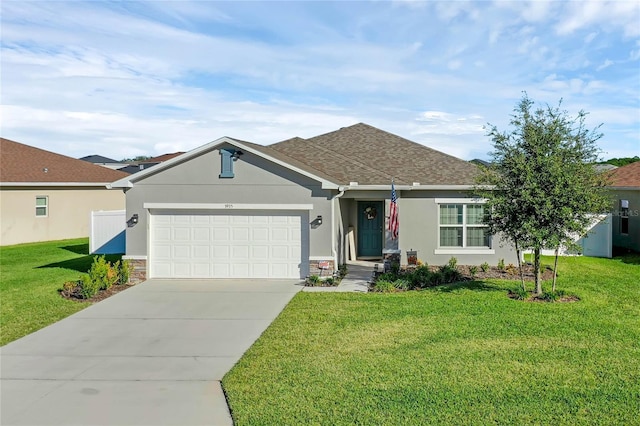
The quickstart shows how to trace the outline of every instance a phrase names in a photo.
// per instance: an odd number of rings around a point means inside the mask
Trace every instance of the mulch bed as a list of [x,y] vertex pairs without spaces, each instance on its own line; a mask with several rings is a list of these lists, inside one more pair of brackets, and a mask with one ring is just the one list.
[[81,298],[78,294],[74,293],[70,293],[63,290],[59,290],[60,295],[64,298],[70,300],[78,302],[86,302],[95,303],[105,299],[111,296],[127,289],[134,286],[135,284],[120,284],[116,285],[113,285],[110,289],[97,291],[99,292],[90,299],[85,299]]
[[[476,279],[493,279],[520,280],[520,275],[517,265],[512,267],[508,265],[502,271],[496,267],[491,267],[484,273],[479,267],[474,277],[472,278],[469,265],[462,265],[457,267],[465,279],[471,280]],[[533,265],[525,264],[523,267],[523,273],[525,281],[534,281],[534,274]],[[553,269],[548,267],[543,267],[541,273],[542,280],[551,280],[553,277]],[[437,270],[438,266],[433,269]]]

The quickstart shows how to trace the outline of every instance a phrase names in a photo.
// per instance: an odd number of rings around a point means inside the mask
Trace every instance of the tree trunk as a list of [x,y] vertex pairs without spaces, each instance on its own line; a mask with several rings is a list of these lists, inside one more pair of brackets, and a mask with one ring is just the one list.
[[515,246],[517,255],[519,272],[521,280],[523,291],[526,291],[526,288],[524,279],[523,268],[521,260],[521,251],[518,244],[518,243],[517,239],[515,242]]
[[541,251],[539,247],[534,248],[534,265],[535,287],[535,291],[537,295],[543,294],[542,293],[541,270],[540,257],[540,253]]
[[555,252],[555,259],[553,272],[552,291],[553,292],[557,291],[556,290],[556,284],[557,270],[559,251],[559,247],[556,247]]

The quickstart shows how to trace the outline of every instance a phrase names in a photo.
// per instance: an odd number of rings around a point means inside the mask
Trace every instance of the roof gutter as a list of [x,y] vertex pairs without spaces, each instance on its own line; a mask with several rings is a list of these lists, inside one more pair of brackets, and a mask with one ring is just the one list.
[[[417,190],[469,190],[474,189],[475,185],[422,185],[418,184],[416,185],[395,185],[395,189],[404,191]],[[340,191],[359,190],[363,190],[367,191],[372,190],[382,190],[391,191],[391,184],[388,185],[351,185],[341,186],[337,189]]]

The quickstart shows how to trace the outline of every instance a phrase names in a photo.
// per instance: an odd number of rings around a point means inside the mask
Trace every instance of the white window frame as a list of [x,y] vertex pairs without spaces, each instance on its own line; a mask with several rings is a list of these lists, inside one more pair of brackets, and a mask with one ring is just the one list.
[[[493,236],[489,235],[489,247],[467,247],[467,228],[474,228],[485,227],[487,225],[467,224],[467,205],[485,204],[487,200],[485,199],[458,198],[436,198],[435,200],[437,215],[437,247],[434,251],[434,254],[441,254],[445,255],[454,254],[495,254],[493,247]],[[462,239],[463,247],[451,246],[440,246],[440,231],[442,227],[462,227],[463,232]],[[440,205],[463,205],[462,216],[462,224],[440,224]]]
[[[36,196],[36,200],[35,205],[36,209],[35,211],[35,215],[37,218],[48,217],[49,209],[49,201],[48,196],[40,195],[41,196]],[[45,214],[43,215],[39,215],[38,213],[38,209],[44,207],[44,210]],[[44,199],[46,204],[42,205],[38,205],[38,201],[40,199]]]

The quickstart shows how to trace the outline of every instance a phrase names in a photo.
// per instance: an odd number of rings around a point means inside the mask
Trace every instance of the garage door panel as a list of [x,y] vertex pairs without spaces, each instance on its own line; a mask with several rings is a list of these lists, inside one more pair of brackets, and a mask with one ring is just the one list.
[[191,239],[191,229],[186,227],[173,227],[172,230],[172,239],[175,241],[190,241]]
[[303,237],[302,228],[302,213],[282,212],[256,212],[255,214],[220,212],[213,211],[180,213],[166,211],[151,216],[150,258],[150,277],[214,278],[300,278],[301,273]]
[[270,251],[268,246],[264,245],[252,245],[251,248],[251,258],[255,261],[259,261],[266,260],[270,258]]
[[195,245],[193,248],[192,255],[193,259],[199,261],[207,261],[207,264],[209,259],[211,259],[211,247],[208,245]]
[[230,241],[230,230],[227,228],[225,228],[216,227],[212,229],[213,237],[213,241],[216,242],[226,242]]
[[231,249],[231,256],[237,260],[244,260],[244,259],[248,260],[249,258],[249,246],[245,245],[239,245],[237,246],[232,246]]
[[242,228],[233,228],[231,232],[231,237],[234,242],[248,242],[249,240],[249,234],[250,236],[249,228],[245,227],[240,227]]

